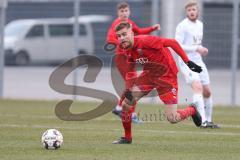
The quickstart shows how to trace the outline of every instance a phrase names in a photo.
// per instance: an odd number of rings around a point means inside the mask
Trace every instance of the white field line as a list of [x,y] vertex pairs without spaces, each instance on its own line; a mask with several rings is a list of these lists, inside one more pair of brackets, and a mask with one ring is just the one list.
[[[203,132],[195,131],[197,132],[189,131],[174,131],[168,130],[170,131],[162,130],[157,130],[141,129],[136,130],[139,132],[149,133],[166,134],[184,134],[207,135],[211,135],[228,136],[240,136],[240,133],[226,132]],[[52,128],[61,129],[78,130],[82,130],[83,128],[76,127],[72,127],[68,126],[69,127],[63,126],[56,126],[38,125],[29,125],[11,124],[0,124],[0,128],[36,128],[41,128],[45,129]],[[101,129],[101,131],[106,131],[111,132],[115,131],[116,132],[122,132],[122,129]],[[84,128],[84,131],[95,131],[96,133],[96,129]],[[217,131],[221,131],[221,129],[217,129]]]
[[[14,114],[0,114],[0,117],[17,117],[21,118],[38,119],[57,119],[59,118],[53,115],[43,116],[45,115],[22,115],[18,114],[20,115]],[[102,117],[95,119],[93,120],[95,121],[120,121],[119,117],[113,116],[114,117],[109,119],[101,118]],[[240,128],[240,125],[232,124],[220,124],[219,123],[220,127],[225,128]],[[143,124],[139,124],[142,125],[149,123],[158,123],[160,122],[165,124],[169,124],[170,123],[165,120],[160,120],[162,121],[157,120],[155,121],[144,121]],[[193,124],[184,123],[184,125],[191,125]],[[189,120],[184,120],[187,121],[191,121]],[[1,128],[1,123],[0,126]]]

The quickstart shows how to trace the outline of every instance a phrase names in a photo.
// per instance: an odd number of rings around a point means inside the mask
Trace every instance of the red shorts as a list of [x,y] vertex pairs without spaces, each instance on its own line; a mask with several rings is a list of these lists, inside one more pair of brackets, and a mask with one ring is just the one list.
[[133,83],[140,88],[141,91],[146,92],[147,95],[152,89],[156,89],[158,93],[159,97],[163,102],[165,104],[177,104],[178,100],[178,83],[177,74],[169,70],[168,72],[160,77],[156,76],[153,74],[147,72],[143,72],[136,80],[136,78],[134,78],[129,81],[135,81],[129,83]]

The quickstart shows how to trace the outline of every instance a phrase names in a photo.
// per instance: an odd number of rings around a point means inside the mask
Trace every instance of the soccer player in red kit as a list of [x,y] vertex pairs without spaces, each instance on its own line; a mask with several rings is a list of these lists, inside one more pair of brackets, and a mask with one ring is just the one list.
[[[166,47],[171,47],[182,59],[192,71],[196,72],[200,72],[202,71],[201,67],[190,61],[185,53],[176,40],[172,39],[166,39],[154,36],[144,35],[134,36],[134,34],[129,23],[120,23],[116,28],[116,33],[118,38],[117,55],[120,56],[126,56],[127,61],[129,61],[135,64],[140,63],[143,67],[143,71],[139,76],[127,79],[131,81],[133,85],[125,92],[125,98],[122,104],[123,109],[122,112],[122,122],[125,133],[124,137],[122,137],[116,141],[112,142],[115,144],[128,144],[132,143],[131,120],[132,109],[135,105],[139,99],[148,94],[151,90],[155,88],[159,94],[159,98],[163,101],[166,106],[165,115],[168,121],[172,123],[176,123],[181,121],[185,119],[191,115],[196,126],[201,126],[201,117],[196,109],[194,104],[188,106],[184,109],[177,109],[178,93],[178,89],[177,74],[178,70],[175,62],[171,54],[169,49]],[[120,61],[116,61],[118,64],[118,66],[125,65],[126,62]],[[131,71],[125,74],[126,75],[131,74]]]
[[[108,31],[106,41],[107,41],[107,45],[104,46],[105,50],[107,51],[111,51],[115,49],[115,47],[118,43],[117,37],[116,35],[115,28],[118,24],[122,22],[126,22],[130,23],[132,27],[132,31],[133,31],[135,35],[148,34],[156,30],[160,30],[160,24],[156,24],[150,27],[143,28],[139,28],[133,21],[129,19],[130,13],[130,8],[127,2],[120,2],[117,6],[117,10],[118,18],[115,19],[112,24]],[[121,103],[124,97],[123,95],[119,101],[118,107],[117,105],[116,108],[113,109],[113,113],[119,116],[121,115],[122,108],[121,107]],[[123,78],[125,77],[124,73],[126,72],[125,70],[129,68],[131,68],[131,66],[126,66],[126,67],[119,70]],[[138,123],[140,122],[138,118],[136,113],[134,113],[133,116],[133,122]],[[126,84],[126,88],[128,85],[129,84]],[[124,80],[126,81],[125,78]]]
[[131,24],[132,28],[133,31],[135,35],[145,34],[149,34],[154,31],[160,29],[160,24],[156,24],[150,27],[143,28],[139,28],[133,21],[129,19],[130,13],[130,8],[127,2],[122,2],[117,5],[117,10],[118,18],[115,19],[112,24],[108,31],[107,36],[107,43],[115,44],[115,46],[118,42],[115,31],[115,27],[120,23],[123,22],[127,22]]

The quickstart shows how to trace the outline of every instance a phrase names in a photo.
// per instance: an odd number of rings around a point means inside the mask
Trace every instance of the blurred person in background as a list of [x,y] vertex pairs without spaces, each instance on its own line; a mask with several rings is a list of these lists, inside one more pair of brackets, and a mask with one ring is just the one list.
[[150,34],[152,32],[156,30],[160,30],[160,24],[156,24],[152,26],[144,28],[139,28],[136,24],[135,22],[130,19],[129,18],[131,13],[129,4],[125,2],[120,2],[117,6],[117,13],[118,17],[112,22],[111,26],[108,31],[106,41],[111,44],[117,44],[118,42],[115,31],[115,27],[120,23],[123,22],[127,22],[131,24],[132,25],[132,29],[134,33],[134,35],[146,34]]

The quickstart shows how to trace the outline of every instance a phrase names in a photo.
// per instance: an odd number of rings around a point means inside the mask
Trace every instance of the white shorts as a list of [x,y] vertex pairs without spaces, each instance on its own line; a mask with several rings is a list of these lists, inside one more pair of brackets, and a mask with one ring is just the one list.
[[193,71],[189,69],[189,68],[183,61],[179,60],[179,67],[184,76],[187,83],[190,84],[195,80],[201,81],[202,85],[206,85],[210,84],[210,81],[208,71],[204,62],[196,63],[201,66],[203,71],[200,73],[193,72]]

